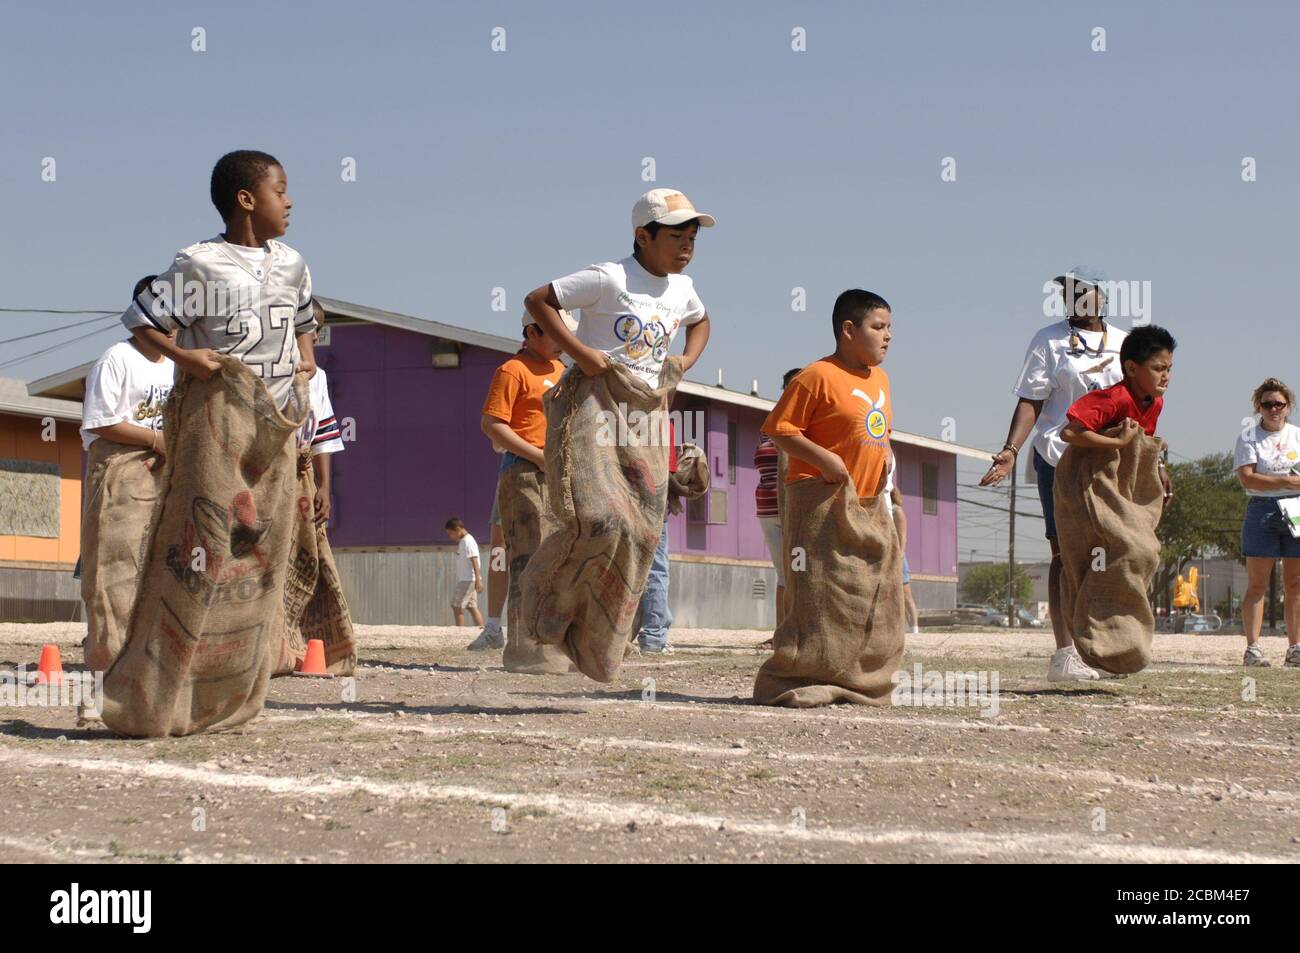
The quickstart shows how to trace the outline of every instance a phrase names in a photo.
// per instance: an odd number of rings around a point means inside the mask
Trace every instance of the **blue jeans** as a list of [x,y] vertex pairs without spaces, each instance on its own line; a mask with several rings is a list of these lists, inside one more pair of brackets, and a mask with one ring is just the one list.
[[1046,462],[1035,448],[1032,461],[1037,480],[1037,487],[1045,523],[1045,536],[1049,539],[1055,539],[1057,535],[1056,525],[1054,517],[1054,488],[1055,468]]
[[1248,502],[1241,533],[1241,554],[1246,557],[1290,559],[1300,557],[1300,539],[1292,537],[1276,498],[1252,496]]
[[666,518],[658,545],[655,552],[640,606],[642,615],[638,641],[642,651],[662,651],[668,645],[668,632],[672,622],[672,616],[668,602],[669,576],[668,541],[668,526]]

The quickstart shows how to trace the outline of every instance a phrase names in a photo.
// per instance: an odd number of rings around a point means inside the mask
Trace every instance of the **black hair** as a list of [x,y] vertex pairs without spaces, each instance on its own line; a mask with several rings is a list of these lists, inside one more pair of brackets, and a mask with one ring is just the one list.
[[850,289],[840,294],[834,304],[832,322],[834,338],[838,343],[843,321],[852,321],[855,326],[860,326],[866,315],[871,311],[877,309],[891,310],[890,306],[884,298],[872,292],[859,289]]
[[1173,352],[1176,347],[1176,341],[1166,329],[1153,325],[1143,325],[1134,328],[1129,332],[1122,344],[1120,353],[1121,365],[1131,360],[1141,365],[1161,351]]
[[[669,225],[659,222],[653,221],[643,226],[652,239],[656,236],[659,230],[666,228],[677,230],[683,230],[693,224],[697,225],[697,232],[698,234],[699,218],[693,218],[675,225]],[[633,253],[634,257],[640,252],[634,236]]]
[[464,529],[464,522],[459,518],[453,517],[448,519],[445,525],[445,530]]
[[154,280],[159,276],[155,275],[148,275],[136,281],[132,294],[132,300],[137,299],[143,290],[151,285]]
[[801,372],[804,368],[796,367],[787,371],[783,377],[783,381],[782,385],[783,389],[789,386],[791,380]]
[[267,153],[254,150],[238,150],[223,155],[213,167],[210,184],[210,197],[223,221],[228,221],[235,211],[237,203],[236,198],[239,191],[253,191],[271,167],[281,165],[276,158]]

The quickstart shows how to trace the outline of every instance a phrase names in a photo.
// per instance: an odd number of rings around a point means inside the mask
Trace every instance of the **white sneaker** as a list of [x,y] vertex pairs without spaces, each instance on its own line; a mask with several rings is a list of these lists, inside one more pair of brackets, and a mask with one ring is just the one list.
[[1057,650],[1051,657],[1049,664],[1048,680],[1053,682],[1068,681],[1086,681],[1097,680],[1101,677],[1098,672],[1086,665],[1078,655],[1076,648],[1072,645]]
[[1296,668],[1300,668],[1300,645],[1292,645],[1287,648],[1284,661],[1284,667]]
[[[1242,665],[1246,667],[1271,667],[1270,662],[1265,659],[1259,644],[1253,644],[1248,646],[1244,653]],[[1291,657],[1288,652],[1288,659]]]
[[470,651],[485,651],[495,649],[504,649],[505,639],[503,631],[500,627],[485,626],[480,635],[465,648]]

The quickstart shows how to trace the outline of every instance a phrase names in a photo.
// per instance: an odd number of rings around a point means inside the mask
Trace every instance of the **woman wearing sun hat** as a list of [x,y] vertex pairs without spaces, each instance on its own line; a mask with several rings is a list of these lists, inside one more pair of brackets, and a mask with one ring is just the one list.
[[[1100,270],[1087,266],[1078,266],[1053,280],[1059,287],[1064,318],[1039,330],[1030,341],[1020,375],[1013,391],[1018,399],[1003,449],[992,456],[993,464],[980,482],[981,486],[996,485],[1013,472],[1021,449],[1030,449],[1052,557],[1048,577],[1049,607],[1056,647],[1049,664],[1048,678],[1053,681],[1093,680],[1101,677],[1081,660],[1060,611],[1061,565],[1053,503],[1054,471],[1066,447],[1059,434],[1067,422],[1066,412],[1074,401],[1086,393],[1116,384],[1124,378],[1119,354],[1126,332],[1105,321],[1105,276]],[[1035,425],[1037,430],[1031,448],[1024,444]]]

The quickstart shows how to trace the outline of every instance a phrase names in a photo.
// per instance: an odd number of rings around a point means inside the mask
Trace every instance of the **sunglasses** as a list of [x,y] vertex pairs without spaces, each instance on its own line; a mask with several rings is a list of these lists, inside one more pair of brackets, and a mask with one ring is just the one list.
[[1277,401],[1268,401],[1260,403],[1262,408],[1270,411],[1282,409],[1288,406],[1287,402]]

